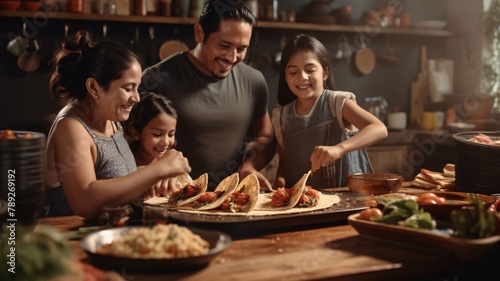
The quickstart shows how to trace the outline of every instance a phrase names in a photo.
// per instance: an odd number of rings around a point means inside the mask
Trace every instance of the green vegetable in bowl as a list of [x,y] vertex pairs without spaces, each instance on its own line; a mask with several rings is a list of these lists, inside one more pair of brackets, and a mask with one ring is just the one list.
[[71,273],[67,263],[73,256],[72,250],[70,244],[64,239],[60,233],[50,228],[41,228],[35,231],[16,224],[14,229],[3,225],[0,238],[1,242],[0,251],[1,256],[0,259],[0,280],[24,280],[37,281],[46,280]]
[[420,210],[417,202],[408,198],[408,200],[394,199],[380,198],[378,202],[385,206],[383,210],[384,216],[377,218],[371,218],[372,221],[398,225],[422,229],[432,230],[436,228],[436,222],[429,213],[425,212],[421,209]]
[[451,218],[454,230],[454,235],[461,237],[474,238],[484,238],[493,235],[495,227],[494,215],[486,208],[478,195],[472,193],[467,195],[469,200],[473,205],[473,207],[459,210],[452,211]]

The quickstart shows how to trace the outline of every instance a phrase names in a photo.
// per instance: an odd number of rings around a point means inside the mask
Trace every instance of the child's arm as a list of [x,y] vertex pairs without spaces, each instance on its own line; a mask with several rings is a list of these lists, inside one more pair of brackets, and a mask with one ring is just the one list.
[[316,146],[313,151],[310,158],[312,171],[314,171],[325,165],[330,161],[338,159],[347,153],[355,150],[371,146],[372,145],[387,137],[387,129],[383,123],[376,117],[361,107],[351,100],[346,100],[342,110],[343,120],[346,128],[348,128],[352,125],[359,129],[359,132],[345,141],[333,146]]

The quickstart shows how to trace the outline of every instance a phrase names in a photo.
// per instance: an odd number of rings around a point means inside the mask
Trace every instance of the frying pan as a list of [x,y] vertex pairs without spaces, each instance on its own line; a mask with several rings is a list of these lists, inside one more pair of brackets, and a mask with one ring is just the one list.
[[159,51],[159,56],[160,60],[162,60],[173,54],[178,53],[176,52],[188,51],[189,49],[186,44],[179,40],[168,40],[161,45]]
[[372,50],[366,46],[365,41],[364,43],[364,38],[362,35],[361,40],[361,48],[356,52],[354,60],[355,65],[358,71],[362,74],[366,75],[372,72],[375,66],[375,56]]

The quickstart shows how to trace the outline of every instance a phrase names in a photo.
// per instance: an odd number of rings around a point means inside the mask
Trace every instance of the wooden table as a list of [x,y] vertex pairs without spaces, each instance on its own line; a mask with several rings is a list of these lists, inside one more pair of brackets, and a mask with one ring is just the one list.
[[[137,273],[123,268],[120,273],[128,280],[215,280],[284,280],[325,280],[329,279],[342,280],[443,280],[457,274],[467,274],[480,267],[483,273],[490,270],[489,257],[471,264],[465,264],[456,260],[448,253],[426,249],[412,248],[405,246],[397,246],[372,240],[359,236],[355,229],[344,222],[340,224],[280,233],[280,232],[265,234],[258,237],[236,240],[231,243],[230,247],[220,254],[206,267],[196,271],[180,273]],[[62,231],[74,230],[86,225],[84,220],[76,215],[67,217],[41,218],[37,226],[48,225]],[[77,248],[79,243],[73,241]],[[473,279],[477,280],[491,280],[489,279]]]

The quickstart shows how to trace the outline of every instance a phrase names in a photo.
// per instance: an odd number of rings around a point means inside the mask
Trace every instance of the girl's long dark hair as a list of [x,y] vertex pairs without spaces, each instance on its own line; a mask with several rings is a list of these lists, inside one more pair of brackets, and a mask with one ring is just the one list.
[[315,54],[318,60],[322,66],[324,71],[327,71],[328,77],[323,84],[326,89],[334,90],[334,83],[333,72],[332,57],[324,45],[314,37],[306,34],[300,34],[288,41],[282,51],[279,80],[278,85],[278,103],[281,105],[285,105],[295,100],[296,97],[287,85],[286,78],[286,67],[292,56],[299,51],[309,51]]

